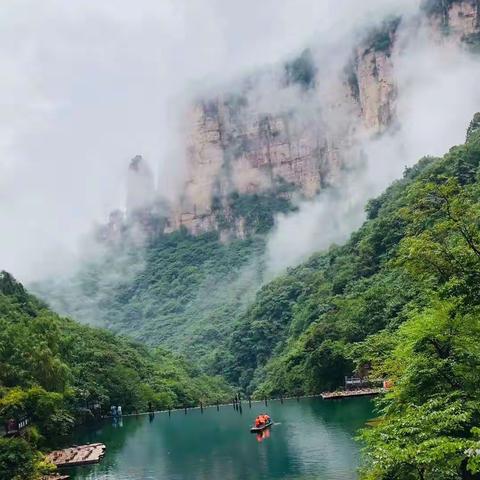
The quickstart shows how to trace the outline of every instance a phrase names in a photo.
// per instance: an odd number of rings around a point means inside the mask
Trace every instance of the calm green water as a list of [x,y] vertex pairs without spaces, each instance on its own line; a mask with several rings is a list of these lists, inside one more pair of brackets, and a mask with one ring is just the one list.
[[[251,409],[244,403],[242,416],[230,406],[221,407],[218,413],[215,408],[205,409],[203,415],[197,410],[190,410],[186,416],[182,411],[172,412],[170,418],[167,413],[156,414],[152,421],[148,416],[126,417],[120,426],[108,421],[92,431],[79,433],[74,441],[78,443],[104,442],[107,446],[107,452],[101,464],[76,469],[72,477],[77,480],[191,480],[232,480],[279,479],[298,480],[302,479],[349,480],[355,479],[359,458],[359,446],[353,439],[357,430],[373,415],[372,402],[367,398],[338,401],[324,401],[317,399],[287,400],[282,405],[279,401],[269,402],[268,407],[254,402]],[[275,422],[268,437],[261,439],[249,432],[249,425],[255,416],[265,411],[270,414]]]

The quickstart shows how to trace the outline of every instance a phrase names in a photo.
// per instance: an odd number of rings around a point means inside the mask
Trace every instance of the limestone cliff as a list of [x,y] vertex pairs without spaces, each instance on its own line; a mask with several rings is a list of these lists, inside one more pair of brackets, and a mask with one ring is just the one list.
[[[386,21],[382,27],[370,32],[360,43],[332,89],[327,91],[315,87],[324,82],[323,74],[308,64],[309,58],[304,55],[287,65],[285,78],[280,90],[287,91],[292,88],[292,80],[301,86],[297,101],[282,109],[275,105],[272,112],[258,105],[252,92],[255,88],[251,81],[246,89],[236,93],[198,101],[188,113],[187,169],[188,173],[183,196],[174,208],[170,221],[170,229],[176,229],[183,225],[194,233],[218,227],[212,207],[213,202],[223,202],[230,191],[243,193],[274,190],[279,183],[286,183],[296,187],[291,191],[311,199],[325,186],[334,183],[345,164],[346,156],[352,157],[352,150],[359,135],[370,136],[382,134],[394,123],[397,92],[395,82],[392,59],[398,40],[397,31],[401,22],[400,18]],[[479,44],[480,0],[425,0],[421,20],[427,23],[433,35],[444,41],[464,42],[468,44]],[[282,97],[282,91],[276,91],[277,96]]]
[[[218,227],[212,207],[213,201],[224,203],[229,193],[236,192],[241,194],[263,191],[275,191],[278,185],[291,185],[290,195],[312,198],[324,187],[335,183],[345,163],[345,156],[353,151],[357,133],[375,135],[387,130],[394,116],[395,87],[393,80],[391,56],[397,24],[388,24],[381,33],[384,43],[378,46],[378,37],[369,38],[355,50],[350,62],[345,66],[329,88],[317,88],[311,83],[293,85],[285,80],[279,88],[272,79],[272,92],[261,92],[273,105],[273,111],[264,108],[256,100],[257,85],[250,83],[237,93],[199,101],[188,112],[188,137],[186,153],[188,177],[181,200],[174,208],[170,224],[172,230],[184,226],[194,233]],[[275,105],[275,98],[290,97],[283,105]],[[323,83],[321,76],[318,81]]]
[[[189,176],[181,203],[177,207],[172,229],[184,224],[194,232],[215,227],[215,219],[212,213],[212,199],[222,202],[231,191],[243,194],[275,189],[280,183],[295,186],[293,190],[306,197],[313,197],[323,185],[329,183],[336,169],[340,168],[341,161],[336,147],[348,136],[349,125],[345,125],[337,133],[326,127],[323,113],[318,109],[316,117],[291,110],[275,114],[261,113],[244,96],[244,101],[232,107],[231,99],[218,98],[209,102],[198,103],[191,111],[191,128],[188,141],[187,158]],[[345,108],[346,97],[339,108]]]
[[[358,148],[360,139],[381,135],[395,124],[397,89],[392,57],[401,49],[402,18],[386,20],[383,25],[365,34],[349,57],[334,68],[320,66],[309,48],[298,57],[272,72],[268,71],[246,78],[228,92],[212,97],[201,98],[186,112],[185,155],[187,177],[181,194],[173,204],[167,205],[154,198],[151,173],[141,157],[135,157],[129,169],[128,217],[134,212],[135,222],[151,232],[176,230],[183,226],[194,233],[217,229],[223,237],[248,235],[248,226],[243,217],[235,217],[229,199],[232,194],[249,195],[263,192],[291,199],[295,197],[312,198],[323,188],[339,183],[343,169],[349,168],[362,156]],[[415,21],[427,25],[433,38],[441,42],[461,42],[470,47],[478,47],[480,43],[480,0],[424,0],[421,13]],[[115,214],[111,219],[112,230],[118,231],[119,215]],[[158,216],[163,218],[161,222],[152,220]]]
[[446,35],[457,40],[467,40],[470,35],[478,34],[480,3],[478,0],[425,0],[423,4],[423,9],[436,29]]

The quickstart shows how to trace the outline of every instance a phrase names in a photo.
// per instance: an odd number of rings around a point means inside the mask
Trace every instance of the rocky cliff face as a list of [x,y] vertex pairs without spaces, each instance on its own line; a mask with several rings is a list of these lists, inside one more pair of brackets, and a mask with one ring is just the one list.
[[468,40],[468,37],[473,34],[478,34],[480,5],[479,0],[425,0],[423,4],[423,8],[437,32],[445,34],[454,39],[463,41]]
[[[399,19],[386,21],[382,28],[370,33],[355,51],[351,60],[345,67],[333,91],[326,92],[315,87],[323,82],[322,74],[305,67],[305,58],[290,63],[286,71],[297,82],[300,92],[296,102],[279,111],[270,112],[258,106],[252,93],[255,87],[251,85],[239,93],[199,101],[189,112],[187,159],[189,173],[182,199],[175,205],[170,218],[170,229],[176,229],[183,225],[194,233],[218,227],[212,204],[224,201],[229,192],[245,193],[274,190],[278,184],[286,183],[294,187],[293,191],[307,198],[314,197],[324,186],[335,183],[359,135],[373,136],[384,133],[395,121],[395,102],[397,94],[391,53],[397,48]],[[432,33],[441,41],[462,41],[469,45],[479,43],[480,0],[428,0],[422,5],[426,16],[421,20],[429,24]],[[281,88],[286,91],[293,88],[287,77]]]
[[[194,233],[218,227],[212,206],[214,201],[223,203],[230,192],[237,192],[241,194],[266,191],[275,191],[278,185],[291,185],[290,193],[311,199],[324,187],[335,183],[345,163],[345,156],[352,153],[357,133],[372,135],[381,133],[389,127],[394,116],[395,87],[393,80],[391,56],[397,24],[389,25],[383,33],[383,45],[363,45],[354,52],[352,59],[336,80],[334,88],[321,89],[311,85],[284,83],[272,94],[270,103],[275,103],[275,97],[291,97],[284,106],[274,105],[274,113],[260,107],[256,101],[256,85],[250,85],[234,95],[226,95],[199,102],[189,111],[187,153],[188,174],[183,196],[172,212],[170,227],[173,231],[183,225]],[[318,82],[324,81],[320,76]]]
[[448,10],[447,19],[447,26],[449,30],[449,34],[455,36],[459,39],[464,40],[468,38],[469,36],[478,32],[480,18],[479,14],[480,10],[480,2],[477,0],[467,0],[453,3]]
[[[232,216],[228,197],[233,194],[246,195],[265,192],[289,198],[297,197],[312,198],[324,187],[338,183],[343,169],[352,165],[362,154],[357,148],[359,139],[383,134],[395,123],[397,90],[392,55],[399,50],[401,19],[388,20],[381,27],[365,36],[351,54],[350,58],[333,73],[329,70],[320,71],[311,52],[307,50],[297,58],[273,72],[264,72],[246,79],[230,93],[199,99],[187,113],[185,143],[187,174],[182,194],[172,206],[153,198],[151,173],[141,157],[136,157],[130,166],[128,212],[136,212],[136,224],[146,225],[148,231],[174,231],[183,226],[195,234],[214,229],[219,230],[223,237],[248,235],[245,218]],[[422,13],[417,20],[429,26],[432,36],[440,42],[464,42],[466,46],[480,47],[480,0],[424,0]],[[118,230],[118,213],[109,222]],[[152,217],[163,216],[162,222],[153,222]],[[230,219],[227,227],[220,217]]]
[[[176,208],[173,219],[172,229],[184,225],[194,232],[215,227],[216,220],[212,210],[213,199],[222,204],[230,192],[244,194],[274,190],[280,185],[287,184],[293,186],[293,190],[306,197],[313,197],[323,185],[330,183],[341,162],[338,152],[338,145],[347,137],[351,125],[346,125],[336,132],[326,126],[323,113],[318,109],[315,120],[310,115],[291,110],[275,114],[258,113],[245,96],[240,104],[232,105],[232,99],[219,98],[197,104],[192,110],[187,155],[189,176],[181,203]],[[345,92],[345,99],[340,105],[345,109],[345,103],[350,103]]]

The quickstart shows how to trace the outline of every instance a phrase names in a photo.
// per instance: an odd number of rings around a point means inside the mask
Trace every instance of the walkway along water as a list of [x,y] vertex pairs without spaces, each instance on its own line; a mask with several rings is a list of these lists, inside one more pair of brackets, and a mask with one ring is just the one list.
[[322,399],[327,400],[346,398],[365,396],[373,396],[388,392],[386,391],[388,390],[382,387],[376,388],[362,388],[354,390],[343,390],[332,392],[325,392],[321,394]]
[[[299,402],[303,399],[309,399],[320,398],[325,400],[364,396],[372,396],[382,394],[386,392],[386,388],[378,387],[380,388],[366,388],[351,390],[339,390],[332,392],[323,392],[319,394],[279,397],[273,397],[253,400],[249,397],[243,401],[252,409],[252,405],[263,403],[267,407],[270,401],[279,401],[282,405],[285,400],[295,400]],[[202,402],[197,406],[185,406],[171,409],[157,410],[153,409],[149,411],[126,414],[121,415],[124,417],[131,417],[147,415],[158,413],[168,413],[170,416],[172,412],[183,411],[186,416],[189,410],[199,410],[203,414],[204,410],[210,408],[215,407],[218,412],[221,407],[232,407],[241,414],[243,413],[243,406],[240,394],[232,399],[231,403],[221,403],[217,402],[212,404],[206,404]],[[109,415],[105,415],[101,418],[116,418]]]

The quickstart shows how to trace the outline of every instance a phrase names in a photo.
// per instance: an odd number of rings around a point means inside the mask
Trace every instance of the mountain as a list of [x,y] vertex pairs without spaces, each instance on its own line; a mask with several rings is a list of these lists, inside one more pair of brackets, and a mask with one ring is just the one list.
[[[308,261],[263,287],[233,333],[228,349],[230,358],[222,367],[228,379],[249,391],[255,390],[260,394],[277,394],[314,393],[341,385],[344,377],[356,368],[354,347],[381,331],[392,332],[416,309],[424,309],[435,296],[460,295],[472,309],[478,300],[475,284],[477,259],[473,252],[460,252],[465,257],[455,258],[461,248],[467,248],[470,241],[476,243],[477,216],[454,219],[449,231],[443,231],[441,236],[435,237],[437,229],[446,228],[449,213],[436,195],[443,195],[442,189],[444,184],[451,203],[465,200],[465,208],[474,208],[480,159],[478,122],[480,118],[477,114],[469,129],[468,142],[464,145],[452,148],[443,158],[425,158],[412,168],[406,170],[403,179],[396,181],[379,197],[370,201],[366,207],[368,219],[344,246],[333,246],[328,252],[316,254]],[[464,229],[476,239],[464,238],[465,246],[456,236]],[[457,262],[463,272],[457,272],[449,262]]]
[[313,199],[321,190],[342,184],[345,171],[362,167],[364,140],[376,138],[398,128],[398,81],[394,58],[403,52],[406,35],[414,36],[420,31],[446,50],[453,44],[462,44],[466,50],[477,50],[480,43],[480,15],[477,0],[425,0],[416,16],[390,18],[356,33],[355,41],[333,43],[330,50],[313,45],[283,64],[271,66],[219,88],[217,93],[200,95],[184,114],[181,141],[185,159],[185,176],[180,193],[172,203],[162,199],[162,192],[156,192],[157,200],[153,200],[153,176],[144,160],[139,157],[130,165],[127,209],[150,210],[156,218],[163,217],[161,232],[170,233],[184,227],[193,234],[217,230],[224,241],[232,237],[245,238],[250,232],[243,216],[235,216],[231,210],[232,196],[269,193],[291,200],[300,198]]
[[[85,323],[101,325],[119,333],[126,334],[153,346],[160,345],[182,353],[208,367],[214,359],[215,350],[226,342],[237,317],[253,301],[256,290],[263,280],[265,239],[260,234],[224,243],[215,231],[193,236],[185,228],[173,233],[154,237],[139,245],[129,237],[109,247],[105,253],[82,265],[80,271],[71,278],[54,278],[33,287],[35,291],[57,309]],[[250,226],[261,231],[268,230],[274,222],[272,209],[289,207],[283,200],[268,196],[253,195],[234,206],[246,214]]]
[[[438,45],[462,44],[466,50],[478,46],[479,10],[476,0],[424,1],[423,11],[413,18],[393,18],[358,34],[355,48],[330,52],[325,56],[313,47],[308,48],[297,57],[239,80],[236,85],[224,87],[222,94],[206,94],[193,104],[185,116],[186,179],[180,195],[173,201],[167,201],[155,188],[153,174],[146,160],[139,156],[133,159],[128,169],[127,210],[113,212],[108,223],[96,230],[98,254],[81,265],[79,271],[66,277],[51,278],[30,287],[57,311],[70,315],[82,322],[106,327],[152,345],[159,345],[190,356],[210,371],[218,371],[218,365],[229,365],[229,378],[245,387],[256,388],[259,382],[252,382],[253,372],[267,360],[270,350],[259,359],[249,353],[246,371],[241,370],[242,361],[229,358],[242,354],[227,346],[238,324],[244,325],[246,312],[259,288],[272,278],[265,273],[267,235],[275,225],[278,214],[294,212],[303,199],[313,199],[319,192],[341,188],[346,176],[361,172],[365,161],[363,147],[365,139],[388,137],[399,128],[397,108],[398,88],[392,60],[403,49],[405,31],[421,24]],[[304,293],[291,291],[286,298],[286,308],[296,298]],[[272,288],[272,303],[276,302],[274,289],[281,285],[282,278],[264,288]],[[288,307],[275,316],[275,323],[290,315]],[[283,327],[268,342],[274,342]]]
[[[479,45],[480,12],[477,0],[434,0],[423,3],[423,10],[414,18],[399,18],[388,19],[358,35],[355,49],[344,52],[332,45],[333,54],[310,47],[290,61],[242,79],[229,90],[227,86],[221,94],[200,98],[186,114],[185,127],[188,133],[185,139],[187,175],[181,197],[172,207],[166,231],[176,230],[182,226],[195,233],[218,229],[226,236],[232,233],[243,238],[247,232],[241,216],[231,228],[224,228],[218,214],[229,216],[230,194],[241,195],[274,191],[291,199],[293,194],[312,199],[323,189],[341,184],[344,170],[353,168],[362,162],[361,142],[396,128],[398,87],[393,58],[402,48],[404,29],[417,28],[423,24],[427,34],[440,43],[464,43],[469,49]],[[285,185],[291,186],[288,195],[280,189]]]

